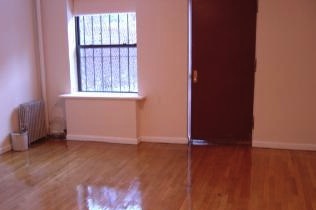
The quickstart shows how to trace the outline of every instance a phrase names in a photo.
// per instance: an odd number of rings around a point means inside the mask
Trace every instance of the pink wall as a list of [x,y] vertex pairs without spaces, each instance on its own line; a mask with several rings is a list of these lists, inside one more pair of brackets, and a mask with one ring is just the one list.
[[31,0],[0,0],[0,24],[2,29],[0,35],[0,95],[1,101],[0,124],[0,153],[9,149],[10,149],[10,140],[9,136],[10,132],[18,130],[18,120],[16,108],[22,103],[32,100],[40,98],[41,93],[40,88],[37,55],[36,23],[35,8],[35,1]]
[[[142,95],[146,96],[146,100],[141,105],[138,114],[138,122],[139,134],[143,140],[147,140],[156,139],[161,137],[165,139],[186,141],[187,129],[186,125],[187,117],[187,81],[187,0],[176,0],[172,1],[166,0],[155,1],[139,0],[133,2],[124,0],[120,1],[82,0],[74,0],[74,12],[82,14],[92,12],[135,11],[137,12],[138,56],[139,90]],[[70,92],[70,68],[68,42],[67,11],[67,0],[43,0],[43,20],[45,53],[47,74],[47,84],[50,112],[50,116],[51,126],[62,117],[62,111],[58,111],[57,118],[53,110],[63,110],[63,105],[58,98],[58,95]],[[106,110],[110,112],[114,112],[117,110]]]
[[138,37],[139,73],[140,93],[146,97],[146,101],[140,111],[140,133],[143,141],[150,140],[157,141],[162,137],[171,138],[183,138],[184,142],[187,135],[187,78],[188,70],[187,66],[188,54],[187,46],[188,39],[187,4],[187,0],[167,0],[153,1],[143,0],[137,2]]
[[73,0],[74,4],[74,14],[87,14],[96,13],[114,12],[112,13],[119,12],[125,12],[136,11],[136,10],[138,3],[142,1],[143,0],[118,0],[114,1],[108,0]]
[[[255,94],[255,119],[254,146],[301,148],[315,148],[316,140],[316,99],[315,94],[316,44],[314,40],[316,36],[316,2],[311,0],[294,1],[278,0],[259,1],[257,39],[257,57],[258,61],[256,77]],[[129,1],[122,0],[125,10],[136,8],[138,20],[139,85],[140,93],[148,97],[139,105],[138,118],[139,134],[143,140],[153,140],[162,139],[166,140],[185,139],[187,130],[186,125],[187,117],[186,113],[187,63],[187,0],[163,1],[136,0],[131,5]],[[39,76],[37,56],[37,47],[35,9],[35,0],[1,0],[0,5],[0,18],[1,26],[6,29],[1,32],[0,67],[0,96],[3,100],[0,115],[0,152],[9,149],[9,132],[18,129],[16,108],[21,103],[40,98]],[[56,123],[64,123],[64,103],[58,99],[58,95],[70,91],[70,70],[68,39],[68,23],[69,11],[72,7],[72,0],[42,0],[43,24],[47,82],[47,89],[51,127]],[[120,4],[111,4],[107,1],[95,0],[87,4],[87,0],[75,0],[81,4],[73,9],[84,8],[94,9],[92,2],[96,3],[95,8],[114,11]]]
[[261,0],[259,4],[257,40],[257,56],[258,60],[256,76],[255,95],[255,122],[254,145],[261,146],[292,147],[311,148],[316,149],[316,97],[315,93],[316,87],[316,43],[315,39],[316,35],[316,1],[310,0],[291,1],[285,0]]
[[137,128],[137,118],[136,114],[137,102],[135,99],[124,99],[124,101],[116,99],[92,98],[83,98],[80,97],[76,98],[66,98],[67,139],[73,140],[94,141],[117,143],[136,144],[138,143]]
[[[316,145],[316,113],[315,109],[316,101],[313,91],[316,87],[314,80],[316,72],[316,48],[314,40],[316,36],[316,3],[312,0],[293,1],[281,0],[259,0],[259,7],[257,31],[257,68],[255,90],[255,116],[254,145],[260,146],[275,145],[281,147],[295,147],[298,143],[303,147]],[[138,21],[138,49],[139,83],[140,93],[146,96],[146,100],[141,104],[138,113],[139,135],[145,140],[162,139],[185,138],[187,131],[187,116],[186,112],[187,104],[187,0],[162,0],[158,1],[140,0],[128,1],[92,0],[74,0],[74,12],[83,13],[86,8],[90,12],[95,9],[97,13],[115,11],[121,5],[124,11],[136,9]],[[61,93],[66,93],[70,91],[69,74],[69,52],[67,46],[67,7],[66,0],[43,0],[44,26],[44,36],[47,64],[49,102],[51,110],[58,102],[57,96]],[[50,114],[53,120],[54,115]]]
[[66,0],[42,0],[42,15],[43,31],[44,47],[46,76],[47,88],[48,108],[50,132],[55,133],[62,132],[65,126],[65,122],[64,105],[63,101],[58,98],[59,95],[70,91],[70,67],[68,43],[68,38],[67,11],[68,5]]

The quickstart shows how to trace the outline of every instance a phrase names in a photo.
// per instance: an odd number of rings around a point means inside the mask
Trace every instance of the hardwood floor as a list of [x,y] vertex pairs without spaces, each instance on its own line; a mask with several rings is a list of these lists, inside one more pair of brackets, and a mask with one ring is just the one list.
[[217,209],[246,210],[311,210],[316,209],[316,152],[292,151],[282,150],[260,149],[240,146],[222,147],[218,146],[216,147],[208,147],[192,148],[192,155],[192,209]]
[[63,209],[96,210],[103,209],[120,210],[124,209],[135,210],[278,210],[316,210],[316,152],[261,149],[254,149],[247,146],[196,146],[143,143],[137,146],[100,143],[50,140],[34,145],[27,152],[10,152],[0,156],[0,210],[21,209],[25,210],[52,209],[59,210]]

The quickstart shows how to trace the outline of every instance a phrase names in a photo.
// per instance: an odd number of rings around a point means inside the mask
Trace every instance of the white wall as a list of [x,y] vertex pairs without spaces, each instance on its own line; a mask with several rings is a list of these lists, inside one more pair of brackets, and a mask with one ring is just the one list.
[[0,23],[1,27],[0,40],[0,95],[1,101],[0,124],[0,153],[5,151],[10,150],[10,141],[9,134],[13,131],[18,131],[18,124],[17,107],[22,103],[37,99],[39,99],[41,94],[40,89],[38,65],[36,57],[37,57],[36,33],[35,26],[36,28],[35,1],[33,0],[0,0]]
[[[140,94],[146,96],[146,100],[140,104],[138,112],[138,132],[143,141],[149,141],[163,139],[163,141],[180,141],[185,142],[187,133],[187,107],[186,103],[187,97],[187,0],[176,0],[172,1],[166,0],[155,1],[141,0],[129,1],[123,0],[119,1],[101,0],[74,0],[74,12],[81,14],[88,13],[94,11],[97,13],[106,12],[129,11],[137,11],[138,59],[139,87]],[[67,47],[67,4],[66,0],[43,0],[44,28],[44,37],[47,66],[48,92],[51,122],[56,117],[52,110],[62,106],[57,95],[70,92],[69,60],[69,50]],[[106,110],[110,112],[115,112],[115,110]]]
[[290,0],[260,0],[259,5],[257,39],[257,56],[258,60],[255,84],[255,99],[254,114],[255,118],[254,141],[254,146],[311,149],[316,150],[316,96],[315,92],[316,88],[316,43],[315,39],[316,35],[316,1],[312,0],[302,0],[298,1]]

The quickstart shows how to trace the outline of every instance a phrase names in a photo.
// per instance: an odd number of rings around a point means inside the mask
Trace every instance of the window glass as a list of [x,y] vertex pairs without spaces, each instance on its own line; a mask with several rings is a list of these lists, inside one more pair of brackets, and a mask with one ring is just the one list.
[[82,16],[76,17],[77,55],[78,63],[78,81],[79,91],[88,92],[138,92],[137,79],[137,56],[136,23],[136,13],[111,13],[109,14]]

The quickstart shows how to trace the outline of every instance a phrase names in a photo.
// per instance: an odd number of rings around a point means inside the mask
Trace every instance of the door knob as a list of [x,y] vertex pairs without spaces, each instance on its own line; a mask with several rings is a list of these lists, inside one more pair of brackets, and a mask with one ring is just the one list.
[[197,70],[193,70],[193,83],[197,83],[198,81],[198,74]]

